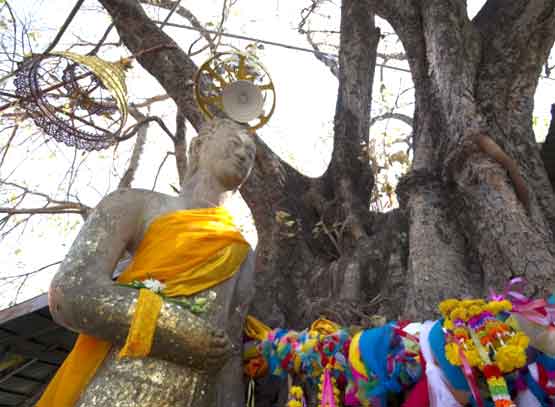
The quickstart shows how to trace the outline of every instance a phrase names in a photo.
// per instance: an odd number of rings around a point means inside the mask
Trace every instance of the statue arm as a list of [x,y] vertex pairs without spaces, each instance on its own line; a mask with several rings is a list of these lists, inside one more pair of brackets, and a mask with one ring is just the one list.
[[[118,261],[135,237],[141,225],[142,215],[142,203],[138,202],[137,191],[124,190],[115,192],[104,198],[87,220],[73,244],[51,284],[49,294],[50,309],[53,317],[57,322],[73,330],[91,335],[121,345],[126,339],[138,295],[138,290],[114,284],[111,278],[112,273]],[[150,356],[161,358],[196,369],[205,370],[216,370],[223,365],[230,352],[229,341],[223,332],[215,329],[206,321],[176,305],[164,303],[158,320],[158,324]]]

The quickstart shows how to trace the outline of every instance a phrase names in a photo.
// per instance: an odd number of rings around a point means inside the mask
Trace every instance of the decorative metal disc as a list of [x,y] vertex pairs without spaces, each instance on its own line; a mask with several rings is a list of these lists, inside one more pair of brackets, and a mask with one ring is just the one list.
[[224,112],[232,119],[248,124],[251,130],[255,130],[266,124],[275,110],[276,95],[274,85],[268,72],[254,56],[235,52],[226,52],[217,54],[205,62],[199,69],[195,77],[195,96],[200,109],[207,118],[213,118],[220,111]]
[[86,56],[65,52],[42,55],[35,55],[25,60],[14,81],[17,95],[20,99],[20,106],[30,114],[36,125],[55,140],[80,149],[91,150],[101,150],[109,147],[117,142],[127,118],[127,93],[123,63],[111,63],[94,56]]

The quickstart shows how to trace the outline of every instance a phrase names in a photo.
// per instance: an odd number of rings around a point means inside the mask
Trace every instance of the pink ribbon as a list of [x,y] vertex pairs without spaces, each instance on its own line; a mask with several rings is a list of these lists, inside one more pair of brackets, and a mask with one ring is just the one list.
[[476,383],[472,369],[468,360],[464,352],[463,348],[459,343],[458,347],[459,351],[459,355],[462,363],[462,371],[465,377],[471,391],[471,393],[478,407],[484,407],[483,401]]
[[[497,294],[494,290],[490,288],[490,299],[496,301],[501,301],[505,299],[510,299],[513,305],[512,312],[518,313],[523,317],[530,321],[543,326],[555,325],[555,304],[549,304],[543,299],[531,300],[520,292],[522,287],[515,289],[517,286],[526,284],[526,280],[521,277],[516,277],[509,281],[501,294]],[[545,311],[545,315],[538,311],[540,310]]]
[[336,407],[335,399],[333,390],[333,386],[330,374],[330,369],[326,368],[324,374],[324,378],[322,386],[322,392],[321,407]]
[[546,311],[550,308],[542,298],[537,300],[530,301],[525,304],[515,304],[513,307],[513,312],[517,313],[528,320],[537,324],[544,326],[549,326],[553,321],[553,312],[547,312],[545,316],[537,310],[542,309]]
[[491,287],[489,288],[490,296],[490,300],[497,301],[501,301],[506,299],[510,299],[513,303],[524,303],[530,301],[527,297],[521,293],[523,286],[527,284],[526,280],[522,277],[515,277],[508,282],[505,286],[504,290],[501,294],[497,294]]

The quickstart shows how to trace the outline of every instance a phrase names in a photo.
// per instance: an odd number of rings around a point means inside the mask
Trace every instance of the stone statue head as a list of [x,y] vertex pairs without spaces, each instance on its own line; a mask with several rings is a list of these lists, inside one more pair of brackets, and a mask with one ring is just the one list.
[[191,140],[189,151],[189,161],[185,179],[189,181],[196,173],[205,172],[216,178],[216,180],[228,190],[235,190],[246,180],[254,164],[256,147],[252,136],[248,134],[246,127],[229,119],[222,119],[218,118],[205,123],[199,132],[198,136]]

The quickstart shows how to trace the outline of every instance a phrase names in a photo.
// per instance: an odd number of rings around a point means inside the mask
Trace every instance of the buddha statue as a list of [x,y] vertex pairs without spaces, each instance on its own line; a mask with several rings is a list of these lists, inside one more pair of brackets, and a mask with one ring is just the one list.
[[[75,406],[163,407],[178,406],[211,407],[244,407],[244,393],[242,367],[242,332],[247,309],[254,290],[253,277],[254,254],[231,222],[229,215],[222,206],[226,200],[244,182],[252,168],[255,156],[255,144],[244,127],[228,119],[217,119],[206,124],[191,142],[187,174],[178,197],[151,191],[135,189],[117,190],[104,198],[86,221],[51,284],[49,292],[49,305],[54,320],[67,328],[81,333],[74,348],[36,406],[70,407]],[[155,281],[163,295],[154,294],[151,290],[129,287],[134,280]],[[112,274],[125,252],[132,254],[132,260],[115,282]],[[179,304],[182,298],[204,304],[202,312],[196,312]]]

